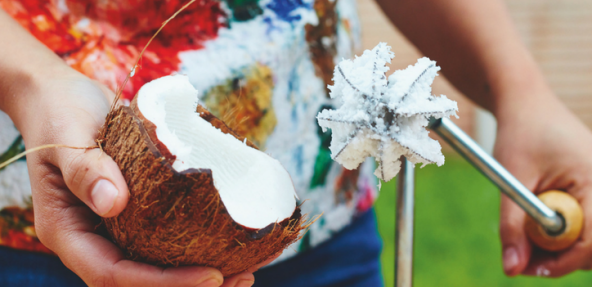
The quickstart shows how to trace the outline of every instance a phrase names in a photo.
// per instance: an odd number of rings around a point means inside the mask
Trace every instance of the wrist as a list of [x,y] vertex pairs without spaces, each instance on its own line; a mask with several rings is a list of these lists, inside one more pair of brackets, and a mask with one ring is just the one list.
[[506,119],[512,120],[518,117],[527,117],[539,112],[548,111],[554,106],[563,105],[548,85],[542,73],[534,60],[524,48],[521,53],[515,53],[513,57],[505,57],[505,62],[499,61],[489,71],[487,77],[487,81],[490,85],[490,105],[485,107],[491,111],[498,120],[503,122]]
[[55,79],[77,73],[66,64],[62,59],[40,42],[19,24],[0,9],[0,37],[7,43],[0,46],[0,89],[0,109],[9,115],[18,127],[18,123],[31,108],[31,104],[36,101],[35,97],[41,96],[43,91],[49,83]]
[[[78,72],[71,68],[59,59],[59,62],[55,62],[48,65],[44,65],[38,68],[24,66],[20,68],[11,70],[4,74],[1,90],[2,99],[0,109],[4,111],[13,121],[18,130],[22,131],[21,127],[24,126],[28,119],[35,118],[39,111],[39,108],[44,109],[41,102],[45,101],[59,101],[59,95],[54,95],[48,91],[54,90],[50,87],[57,84],[63,79],[80,76]],[[50,100],[48,97],[56,98]]]

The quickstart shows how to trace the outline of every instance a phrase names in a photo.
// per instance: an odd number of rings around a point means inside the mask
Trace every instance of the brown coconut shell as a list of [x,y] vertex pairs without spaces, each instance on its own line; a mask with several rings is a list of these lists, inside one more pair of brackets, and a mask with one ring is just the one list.
[[[99,140],[104,151],[118,164],[129,188],[130,198],[127,206],[118,216],[104,219],[104,223],[113,241],[121,248],[128,259],[144,262],[160,266],[181,266],[192,265],[213,267],[221,271],[225,277],[240,273],[285,249],[289,245],[299,239],[304,223],[298,207],[291,217],[258,230],[247,228],[236,223],[228,213],[213,183],[212,171],[208,169],[192,169],[179,173],[172,168],[172,163],[175,159],[168,150],[156,137],[155,126],[141,115],[134,100],[131,107],[120,107],[110,112],[100,133]],[[200,105],[197,113],[225,133],[232,134],[240,140],[244,140]],[[256,148],[250,141],[249,146]]]

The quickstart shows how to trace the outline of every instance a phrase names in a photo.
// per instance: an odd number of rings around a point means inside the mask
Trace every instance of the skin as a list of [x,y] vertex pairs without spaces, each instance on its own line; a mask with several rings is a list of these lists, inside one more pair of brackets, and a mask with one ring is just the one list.
[[[566,190],[576,197],[584,209],[586,223],[582,237],[572,248],[556,255],[534,250],[525,235],[523,227],[525,214],[504,196],[502,200],[501,234],[504,258],[504,270],[508,275],[544,273],[553,276],[561,276],[579,269],[590,269],[592,262],[592,200],[589,195],[592,175],[592,155],[588,148],[592,145],[592,134],[553,94],[513,27],[502,2],[498,0],[378,0],[379,4],[398,27],[420,50],[439,63],[447,77],[457,88],[476,102],[494,113],[499,122],[495,157],[527,187],[536,192],[552,189]],[[202,267],[162,268],[125,260],[117,247],[93,232],[98,216],[109,217],[120,213],[128,201],[128,192],[120,172],[114,162],[98,150],[49,149],[27,156],[35,205],[36,227],[40,240],[60,256],[61,260],[91,286],[246,286],[251,286],[253,279],[252,270],[224,280],[217,270]],[[0,45],[0,109],[8,114],[22,133],[27,148],[52,143],[66,143],[73,146],[92,146],[113,97],[112,92],[71,69],[0,10],[0,38],[11,45]],[[203,283],[210,278],[213,283]]]
[[592,133],[560,101],[549,88],[535,62],[521,41],[513,25],[503,2],[499,0],[476,1],[471,0],[377,0],[380,5],[393,22],[425,55],[438,62],[447,78],[462,92],[478,104],[492,112],[497,120],[498,126],[494,157],[535,194],[552,189],[564,190],[573,195],[583,207],[585,224],[581,238],[571,248],[559,253],[548,253],[533,247],[527,238],[524,229],[525,213],[506,196],[502,196],[500,230],[505,274],[512,276],[520,274],[559,277],[579,269],[592,269],[592,150]]

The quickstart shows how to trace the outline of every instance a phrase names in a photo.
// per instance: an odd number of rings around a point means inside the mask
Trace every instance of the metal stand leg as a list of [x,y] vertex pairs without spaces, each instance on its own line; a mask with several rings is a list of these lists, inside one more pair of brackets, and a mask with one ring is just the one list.
[[403,158],[401,170],[399,174],[397,189],[397,213],[395,231],[395,287],[412,287],[413,263],[413,246],[414,224],[414,165]]

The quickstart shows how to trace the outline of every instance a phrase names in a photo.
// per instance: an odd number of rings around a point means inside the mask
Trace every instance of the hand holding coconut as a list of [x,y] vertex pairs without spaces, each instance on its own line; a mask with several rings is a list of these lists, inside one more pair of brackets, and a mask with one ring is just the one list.
[[[27,156],[32,186],[36,221],[36,231],[40,239],[46,246],[59,255],[61,260],[91,286],[250,286],[253,281],[252,273],[257,266],[233,277],[224,279],[221,273],[214,268],[200,267],[163,268],[127,260],[117,246],[107,239],[95,233],[95,228],[100,219],[95,213],[105,217],[115,216],[124,209],[128,201],[128,188],[116,163],[99,149],[79,150],[59,148],[43,150]],[[72,70],[58,57],[31,36],[0,10],[0,37],[10,44],[1,46],[0,64],[3,68],[0,80],[0,109],[8,113],[22,133],[27,149],[46,144],[58,143],[82,147],[96,145],[95,140],[108,112],[114,95],[104,87]]]
[[246,139],[234,133],[231,129],[201,106],[197,105],[197,92],[184,75],[173,75],[154,80],[141,88],[129,107],[116,108],[110,112],[99,136],[99,140],[105,152],[113,158],[122,171],[131,195],[130,203],[120,215],[105,220],[108,231],[115,242],[121,247],[128,258],[161,266],[197,265],[215,267],[226,276],[231,276],[249,269],[281,251],[300,237],[300,232],[304,227],[300,210],[296,205],[296,195],[290,176],[277,160],[260,151]]

